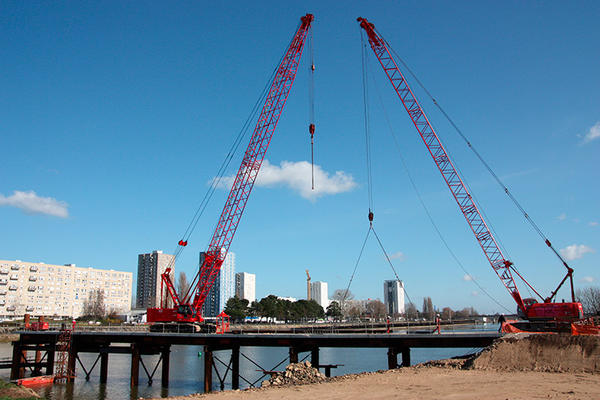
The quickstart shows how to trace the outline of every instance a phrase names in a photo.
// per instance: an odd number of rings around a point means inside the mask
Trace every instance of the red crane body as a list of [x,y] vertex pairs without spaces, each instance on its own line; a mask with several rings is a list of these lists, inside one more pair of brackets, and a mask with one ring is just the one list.
[[[374,25],[363,18],[357,18],[360,25],[366,32],[370,46],[392,85],[438,168],[479,244],[490,264],[517,304],[523,316],[530,320],[539,319],[549,319],[568,320],[581,319],[583,315],[582,305],[574,300],[569,303],[551,303],[552,298],[556,295],[558,288],[542,303],[538,303],[533,299],[522,299],[511,272],[519,273],[512,267],[513,263],[505,258],[495,239],[443,146],[411,89],[387,47],[385,40],[375,31]],[[559,287],[564,283],[567,277],[571,278],[571,287],[573,270],[568,267],[568,272]]]
[[[201,256],[199,270],[191,284],[191,290],[184,294],[176,291],[170,276],[170,267],[162,275],[162,290],[166,291],[166,295],[161,297],[161,307],[148,309],[147,316],[148,322],[202,322],[202,307],[210,290],[213,285],[228,252],[273,135],[294,81],[308,32],[314,18],[311,13],[301,17],[301,22],[285,54],[278,67],[255,128],[232,186],[207,250]],[[173,302],[174,307],[167,307],[167,298]]]

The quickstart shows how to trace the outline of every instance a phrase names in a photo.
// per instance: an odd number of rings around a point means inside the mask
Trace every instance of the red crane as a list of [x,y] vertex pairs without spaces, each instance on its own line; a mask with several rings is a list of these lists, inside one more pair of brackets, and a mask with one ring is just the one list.
[[[517,304],[519,313],[530,320],[574,320],[583,318],[583,312],[581,303],[575,301],[572,276],[573,270],[565,263],[567,274],[556,289],[549,297],[544,298],[513,268],[513,263],[505,258],[495,239],[443,146],[388,48],[385,41],[376,31],[373,24],[360,16],[357,20],[366,33],[370,46],[387,76],[438,168],[490,264]],[[521,279],[539,295],[544,303],[539,303],[534,299],[522,299],[513,277],[513,272],[517,274]],[[570,278],[572,302],[566,303],[557,303],[551,302],[567,278]],[[550,247],[550,242],[546,240],[546,244]]]
[[[202,322],[202,307],[225,259],[256,179],[295,78],[308,32],[314,18],[312,14],[307,14],[301,18],[300,25],[278,67],[249,144],[247,148],[226,202],[207,250],[201,256],[199,270],[191,284],[191,289],[186,293],[177,293],[170,276],[171,268],[167,268],[162,275],[161,292],[165,290],[169,297],[161,295],[161,307],[147,309],[147,321],[155,323],[183,323],[194,324]],[[168,298],[172,301],[174,307],[167,307]],[[180,241],[179,245],[185,246],[188,242]]]

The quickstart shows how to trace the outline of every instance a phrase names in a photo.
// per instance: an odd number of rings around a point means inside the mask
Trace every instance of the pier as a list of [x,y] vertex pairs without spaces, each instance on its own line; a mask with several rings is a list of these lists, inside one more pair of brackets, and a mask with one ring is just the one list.
[[[68,369],[75,372],[76,363],[80,365],[84,373],[83,379],[89,380],[92,371],[99,365],[101,383],[107,383],[110,354],[131,354],[130,386],[138,386],[140,382],[140,373],[143,372],[151,385],[160,366],[161,384],[164,388],[169,386],[169,358],[171,346],[204,346],[204,392],[212,391],[213,370],[217,375],[222,390],[229,375],[232,389],[239,389],[241,378],[251,387],[255,386],[262,378],[252,382],[240,375],[240,356],[245,358],[263,372],[263,377],[287,361],[291,363],[299,362],[301,353],[306,353],[304,359],[309,358],[314,367],[324,369],[328,374],[335,364],[321,365],[319,359],[319,348],[387,348],[388,369],[410,365],[410,348],[479,348],[488,346],[501,335],[497,333],[422,334],[205,334],[150,333],[143,332],[74,332],[68,354]],[[11,379],[23,378],[27,368],[34,375],[40,375],[43,367],[48,375],[53,374],[59,331],[22,331],[18,341],[13,342],[13,354],[11,366]],[[264,368],[240,352],[241,347],[282,347],[288,349],[288,357],[273,368]],[[79,353],[92,353],[97,355],[92,365],[85,365],[79,357]],[[216,358],[214,351],[230,351],[230,358],[227,362]],[[153,366],[143,362],[146,355],[160,355],[158,360]],[[35,358],[27,357],[30,351],[35,352]],[[218,365],[225,367],[225,372],[219,372]],[[401,356],[400,364],[397,356]]]

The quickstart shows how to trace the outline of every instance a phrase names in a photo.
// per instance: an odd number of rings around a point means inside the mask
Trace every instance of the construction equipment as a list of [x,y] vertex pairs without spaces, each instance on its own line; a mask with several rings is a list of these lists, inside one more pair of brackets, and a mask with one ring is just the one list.
[[[581,319],[583,315],[582,304],[575,301],[575,297],[573,285],[573,270],[561,259],[567,269],[567,273],[556,289],[547,297],[541,296],[523,277],[515,268],[512,262],[506,259],[486,223],[483,217],[462,180],[414,94],[388,48],[389,46],[380,34],[375,29],[374,25],[365,19],[360,17],[356,19],[367,34],[369,44],[437,166],[490,264],[517,304],[519,315],[531,321],[546,321],[550,320],[567,322]],[[544,302],[539,303],[533,298],[522,298],[513,278],[513,272],[527,284]],[[553,301],[558,291],[567,279],[570,278],[572,302],[563,303],[557,303]],[[556,253],[549,240],[545,239],[546,245]]]
[[307,282],[307,301],[310,301],[311,299],[311,278],[309,274],[309,270],[307,269],[306,268]]
[[[203,324],[202,307],[226,257],[255,181],[292,86],[296,75],[306,38],[314,18],[312,14],[307,14],[301,18],[300,24],[291,42],[276,71],[253,133],[234,181],[207,250],[201,254],[198,272],[193,280],[187,293],[177,293],[171,278],[171,267],[167,268],[161,276],[161,294],[160,307],[147,309],[147,321],[151,323],[151,331],[196,331],[212,329]],[[187,239],[179,242],[180,247],[187,245]],[[167,305],[169,301],[173,304],[172,308]]]

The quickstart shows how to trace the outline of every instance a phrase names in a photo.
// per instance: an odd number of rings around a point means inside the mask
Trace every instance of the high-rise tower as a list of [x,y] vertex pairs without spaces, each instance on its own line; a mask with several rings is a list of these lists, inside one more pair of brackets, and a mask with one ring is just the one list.
[[245,272],[235,273],[235,295],[240,299],[244,299],[248,300],[250,304],[256,300],[255,289],[256,278],[255,274],[251,274]]
[[394,316],[396,314],[402,314],[405,312],[404,293],[404,286],[402,280],[385,280],[384,283],[384,292],[383,296],[386,309],[386,313],[390,316]]
[[235,253],[229,251],[222,265],[218,275],[206,299],[203,309],[203,316],[211,317],[215,317],[224,310],[227,301],[230,298],[235,296]]
[[[173,255],[165,254],[161,250],[156,250],[150,253],[138,255],[137,291],[136,296],[136,308],[143,308],[158,307],[160,302],[161,280],[161,275],[172,261],[174,257]],[[175,267],[173,264],[171,274],[174,274]]]

